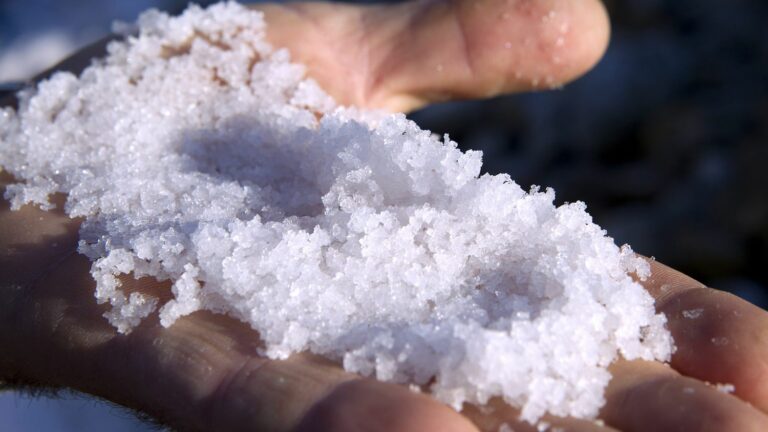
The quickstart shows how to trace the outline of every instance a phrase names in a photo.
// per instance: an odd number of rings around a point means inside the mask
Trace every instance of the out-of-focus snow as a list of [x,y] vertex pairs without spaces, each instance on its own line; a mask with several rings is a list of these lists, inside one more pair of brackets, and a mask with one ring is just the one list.
[[86,1],[63,0],[1,0],[0,5],[0,82],[26,80],[54,65],[80,47],[98,39],[109,32],[112,22],[116,20],[133,21],[141,11],[151,8],[174,11],[182,8],[188,2],[181,0]]
[[0,82],[9,81],[23,81],[50,67],[66,57],[77,48],[78,44],[69,34],[61,31],[51,31],[30,37],[23,37],[16,40],[0,52]]

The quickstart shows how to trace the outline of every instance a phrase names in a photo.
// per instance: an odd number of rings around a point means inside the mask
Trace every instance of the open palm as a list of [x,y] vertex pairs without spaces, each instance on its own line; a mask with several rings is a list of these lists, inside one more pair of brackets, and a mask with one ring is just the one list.
[[[398,386],[359,378],[320,358],[303,353],[281,362],[257,357],[258,337],[248,326],[224,316],[201,311],[180,319],[170,329],[149,318],[128,336],[118,335],[102,316],[104,308],[95,304],[88,259],[76,253],[79,221],[28,206],[12,213],[3,201],[0,216],[0,379],[8,384],[74,388],[137,409],[179,430],[266,431],[315,430],[342,431],[496,431],[504,422],[516,431],[536,429],[517,420],[518,411],[497,400],[482,408],[468,406],[461,414],[427,397]],[[441,100],[479,97],[557,86],[586,72],[602,55],[608,40],[608,21],[598,0],[448,0],[411,2],[388,6],[358,6],[317,3],[259,6],[266,14],[272,44],[290,49],[295,60],[307,65],[309,74],[342,104],[407,111]],[[768,385],[764,385],[768,371],[768,314],[730,295],[707,288],[676,271],[653,262],[653,276],[645,285],[667,317],[678,348],[670,364],[619,361],[611,367],[614,377],[607,391],[602,424],[574,419],[545,418],[548,423],[566,430],[768,431]],[[124,281],[126,290],[162,292],[156,281]],[[82,67],[93,54],[87,50],[66,62],[65,67]],[[704,382],[735,384],[735,395],[724,394]],[[13,180],[5,176],[2,186]]]

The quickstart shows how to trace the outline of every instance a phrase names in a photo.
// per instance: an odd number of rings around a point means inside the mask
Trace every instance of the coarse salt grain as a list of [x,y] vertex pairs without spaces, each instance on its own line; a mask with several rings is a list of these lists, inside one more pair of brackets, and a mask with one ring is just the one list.
[[[197,310],[210,310],[243,320],[260,333],[268,357],[281,358],[306,349],[339,361],[347,370],[394,382],[427,385],[435,397],[459,409],[464,402],[483,404],[496,395],[522,409],[522,418],[535,423],[544,413],[593,419],[604,401],[603,392],[611,376],[605,368],[620,355],[629,359],[668,360],[674,347],[663,316],[655,313],[652,298],[627,273],[647,277],[650,267],[627,247],[619,248],[591,219],[581,202],[555,207],[552,189],[524,191],[506,175],[480,175],[481,153],[460,151],[450,139],[440,140],[402,116],[338,107],[283,50],[274,50],[265,42],[263,15],[231,2],[202,9],[193,5],[178,18],[150,10],[139,18],[137,35],[109,45],[109,54],[77,76],[61,72],[20,95],[19,110],[0,110],[0,165],[22,182],[6,189],[14,210],[30,202],[49,209],[48,194],[68,193],[65,210],[71,217],[82,217],[80,252],[91,258],[98,302],[112,304],[106,318],[125,334],[156,310],[164,327]],[[119,274],[173,281],[173,299],[163,305],[151,295],[121,292]]]
[[717,383],[716,385],[715,383],[715,388],[722,393],[731,394],[735,392],[735,387],[733,384],[725,383]]

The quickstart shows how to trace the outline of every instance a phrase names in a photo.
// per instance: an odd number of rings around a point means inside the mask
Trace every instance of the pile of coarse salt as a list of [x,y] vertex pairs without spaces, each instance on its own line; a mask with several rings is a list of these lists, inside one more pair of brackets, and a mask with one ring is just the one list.
[[[668,360],[673,346],[662,315],[655,313],[651,297],[627,273],[647,276],[650,268],[627,247],[619,248],[591,219],[581,202],[555,207],[553,190],[525,192],[506,175],[480,175],[480,152],[461,153],[449,139],[441,140],[403,117],[338,107],[283,50],[273,50],[265,41],[263,15],[231,2],[203,9],[193,6],[177,18],[149,10],[138,19],[138,35],[110,44],[108,57],[95,62],[78,77],[62,72],[21,94],[19,109],[0,111],[0,165],[22,182],[6,189],[14,209],[30,202],[49,209],[48,195],[55,192],[67,193],[66,213],[83,219],[80,252],[92,259],[97,301],[113,305],[106,318],[124,334],[157,309],[163,326],[200,309],[228,314],[253,326],[265,344],[265,355],[280,359],[305,349],[340,361],[347,370],[398,383],[427,384],[435,397],[459,409],[464,402],[482,404],[495,395],[522,409],[522,418],[534,422],[546,413],[593,419],[604,400],[603,393],[610,376],[605,367],[618,357]],[[151,295],[121,293],[118,274],[172,280],[174,299],[161,306]]]

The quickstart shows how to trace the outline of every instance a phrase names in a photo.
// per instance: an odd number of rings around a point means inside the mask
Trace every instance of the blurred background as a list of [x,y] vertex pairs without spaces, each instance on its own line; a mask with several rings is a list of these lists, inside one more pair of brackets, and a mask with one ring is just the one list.
[[[764,308],[768,307],[768,52],[768,3],[763,0],[604,0],[612,16],[613,36],[606,56],[590,74],[560,90],[503,97],[492,100],[442,104],[411,115],[422,127],[440,134],[447,133],[465,149],[483,150],[486,172],[508,172],[521,186],[540,185],[556,189],[559,202],[585,201],[592,216],[619,244],[630,243],[635,250],[681,270],[709,285],[735,293]],[[0,0],[0,81],[23,80],[48,67],[79,47],[108,33],[112,20],[133,21],[141,10],[152,7],[179,13],[188,2],[179,0]],[[0,392],[0,431],[116,431],[153,430],[124,411],[83,396],[65,395],[56,399]]]

